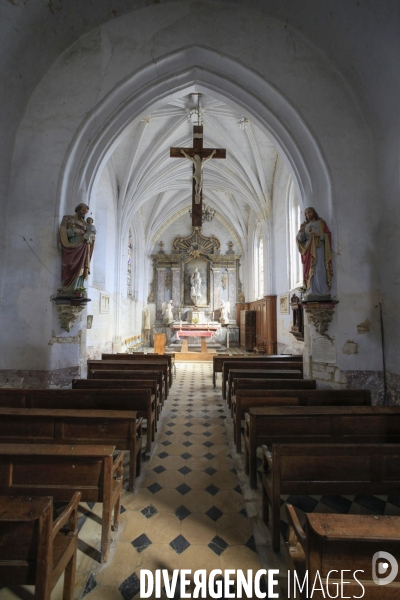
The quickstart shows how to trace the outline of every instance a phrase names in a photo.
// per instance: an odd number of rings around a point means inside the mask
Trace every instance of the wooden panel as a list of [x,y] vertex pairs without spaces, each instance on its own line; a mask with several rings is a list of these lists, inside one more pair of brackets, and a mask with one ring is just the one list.
[[255,343],[256,323],[256,311],[249,311],[245,310],[240,312],[240,347],[247,351],[253,351]]
[[163,355],[165,354],[166,340],[166,334],[164,333],[155,333],[154,336],[154,351],[159,354]]
[[252,302],[248,303],[249,310],[256,310],[256,344],[265,344],[267,348],[267,355],[276,354],[277,350],[277,317],[276,308],[277,298],[275,295],[271,295]]

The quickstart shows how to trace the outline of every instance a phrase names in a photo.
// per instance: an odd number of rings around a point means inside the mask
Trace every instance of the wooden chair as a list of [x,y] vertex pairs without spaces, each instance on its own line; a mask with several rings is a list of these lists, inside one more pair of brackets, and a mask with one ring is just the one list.
[[75,492],[67,507],[63,511],[60,516],[53,521],[53,499],[48,497],[0,497],[0,581],[2,585],[35,585],[35,600],[50,600],[52,591],[60,576],[65,571],[62,600],[73,600],[74,595],[78,535],[77,524],[78,520],[77,511],[81,496],[81,492]]
[[21,495],[51,495],[56,502],[68,502],[76,491],[82,492],[82,502],[103,502],[101,544],[101,562],[107,562],[110,550],[111,530],[113,514],[113,530],[117,532],[119,523],[123,473],[123,451],[113,461],[114,446],[98,446],[86,445],[76,446],[41,444],[0,444],[0,495],[10,496]]
[[[287,547],[289,556],[290,584],[290,597],[299,597],[298,586],[295,596],[293,586],[295,570],[299,581],[303,583],[306,572],[308,572],[309,590],[319,572],[325,592],[324,596],[321,591],[316,589],[311,597],[316,600],[321,600],[327,597],[327,585],[333,598],[337,589],[341,589],[340,570],[346,570],[345,580],[350,583],[343,585],[343,597],[361,597],[365,600],[397,600],[400,596],[400,573],[398,573],[393,582],[386,585],[377,585],[373,580],[372,572],[374,554],[383,551],[391,554],[400,564],[400,517],[371,515],[306,514],[306,532],[301,526],[294,507],[288,504],[286,510],[289,526]],[[364,595],[362,588],[353,578],[354,571],[358,571],[357,578],[365,589]],[[310,597],[304,589],[300,599]]]

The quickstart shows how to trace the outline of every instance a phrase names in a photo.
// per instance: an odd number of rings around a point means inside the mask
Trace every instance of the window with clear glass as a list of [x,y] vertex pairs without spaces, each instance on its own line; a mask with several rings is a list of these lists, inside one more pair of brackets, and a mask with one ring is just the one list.
[[290,278],[290,285],[291,289],[302,286],[301,275],[301,260],[296,241],[296,237],[300,228],[301,218],[301,212],[294,185],[292,180],[288,192],[288,204],[289,226],[289,256]]
[[258,299],[262,297],[264,293],[264,248],[263,237],[262,232],[259,239],[258,252],[258,295],[257,293]]
[[132,250],[133,246],[132,239],[132,234],[130,230],[129,233],[128,243],[127,254],[127,296],[131,296],[132,294]]

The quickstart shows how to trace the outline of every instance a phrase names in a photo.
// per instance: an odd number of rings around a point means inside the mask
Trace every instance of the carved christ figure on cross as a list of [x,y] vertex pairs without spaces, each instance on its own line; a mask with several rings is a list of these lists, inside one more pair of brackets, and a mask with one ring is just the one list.
[[189,154],[188,155],[182,147],[180,150],[183,155],[193,163],[194,167],[193,173],[193,177],[195,181],[195,203],[199,205],[201,196],[202,186],[203,171],[204,163],[212,158],[216,152],[215,148],[210,155],[202,159],[197,153],[192,158]]
[[193,165],[192,192],[192,226],[197,227],[202,227],[202,205],[203,171],[204,163],[211,159],[226,159],[226,149],[219,149],[203,148],[203,126],[193,126],[193,148],[180,148],[176,147],[170,148],[170,157],[173,158],[187,159],[191,161]]

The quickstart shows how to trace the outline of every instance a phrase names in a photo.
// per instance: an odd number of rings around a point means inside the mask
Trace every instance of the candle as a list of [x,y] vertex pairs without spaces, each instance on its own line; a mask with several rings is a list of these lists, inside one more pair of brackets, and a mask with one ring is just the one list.
[[229,348],[229,331],[227,328],[227,348]]

